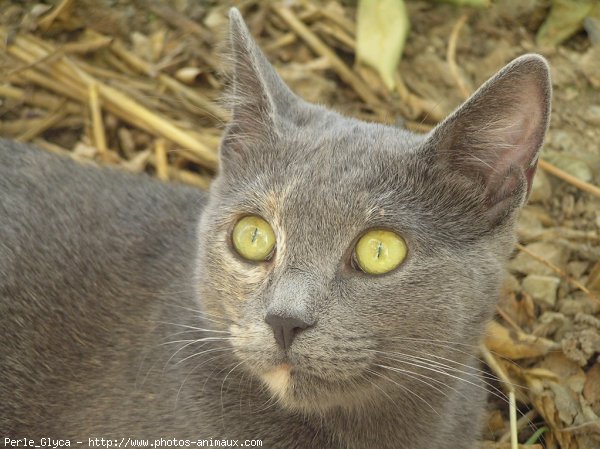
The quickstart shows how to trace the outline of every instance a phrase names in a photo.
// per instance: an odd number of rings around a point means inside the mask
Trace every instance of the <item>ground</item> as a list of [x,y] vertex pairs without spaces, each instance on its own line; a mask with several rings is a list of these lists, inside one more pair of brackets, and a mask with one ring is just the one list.
[[[291,87],[304,98],[328,105],[349,116],[402,125],[423,133],[454,109],[466,96],[511,59],[526,52],[539,52],[550,61],[554,92],[551,123],[530,202],[523,211],[518,232],[519,242],[501,298],[481,354],[491,374],[517,385],[519,442],[524,443],[538,428],[548,428],[539,441],[547,448],[588,449],[600,447],[600,196],[596,186],[600,184],[600,43],[592,30],[580,31],[557,47],[536,45],[536,33],[549,13],[549,1],[498,0],[488,8],[472,9],[421,1],[407,1],[412,28],[398,70],[400,86],[394,93],[387,90],[374,72],[354,64],[355,26],[355,1],[193,1],[87,0],[42,2],[12,0],[0,4],[0,35],[9,45],[0,49],[0,135],[33,142],[50,151],[137,171],[146,171],[164,179],[207,188],[216,168],[219,137],[229,115],[221,100],[227,84],[221,49],[227,30],[226,12],[229,5],[238,5],[262,48]],[[505,401],[490,400],[484,448],[504,448],[509,440],[509,408]],[[340,72],[339,63],[353,70],[353,80]],[[292,6],[292,19],[281,13],[281,6]],[[511,388],[501,381],[494,384],[507,394]],[[311,36],[316,36],[321,46],[307,45]]]

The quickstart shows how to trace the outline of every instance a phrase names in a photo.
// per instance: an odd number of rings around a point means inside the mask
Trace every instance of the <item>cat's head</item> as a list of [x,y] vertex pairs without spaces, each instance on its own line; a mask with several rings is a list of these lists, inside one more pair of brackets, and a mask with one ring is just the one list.
[[264,382],[285,407],[320,411],[336,405],[350,406],[403,388],[418,392],[426,387],[421,376],[435,377],[431,363],[464,363],[481,336],[485,321],[491,318],[503,273],[503,266],[512,249],[515,217],[528,195],[549,118],[551,88],[547,64],[541,56],[525,55],[506,66],[455,112],[424,137],[398,128],[359,121],[302,101],[287,88],[255,44],[237,10],[230,11],[234,65],[233,118],[224,135],[220,152],[220,172],[211,189],[210,200],[199,225],[199,291],[204,309],[214,317],[213,324],[231,333],[230,343],[240,368]]

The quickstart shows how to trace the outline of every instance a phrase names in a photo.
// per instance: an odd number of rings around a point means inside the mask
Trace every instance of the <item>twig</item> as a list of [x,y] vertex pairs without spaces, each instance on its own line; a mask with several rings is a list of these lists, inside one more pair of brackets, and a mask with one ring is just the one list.
[[[88,102],[87,87],[93,83],[97,83],[99,97],[103,100],[105,108],[123,120],[135,124],[153,134],[167,138],[196,153],[203,161],[203,165],[211,169],[215,169],[217,164],[217,156],[215,151],[173,124],[170,120],[142,106],[121,92],[97,80],[81,68],[70,58],[63,55],[58,61],[54,62],[49,66],[45,63],[36,65],[36,69],[27,70],[22,76],[28,77],[38,84],[81,102]],[[8,51],[15,56],[27,63],[32,63],[48,56],[47,43],[44,47],[24,38],[16,37],[14,45],[8,46]],[[36,70],[42,70],[47,76],[40,75]]]
[[409,120],[404,123],[405,128],[408,130],[418,133],[426,133],[432,130],[434,126],[420,122]]
[[31,140],[62,121],[68,114],[67,110],[60,108],[58,108],[47,115],[43,120],[39,122],[34,126],[27,130],[15,139],[22,142],[27,142]]
[[150,2],[149,7],[152,11],[177,29],[185,31],[199,36],[203,42],[212,43],[214,39],[214,35],[199,24],[193,21],[176,11],[165,5],[154,2]]
[[38,26],[43,30],[47,31],[51,26],[55,20],[63,14],[69,11],[72,7],[74,3],[74,0],[64,0],[50,12],[38,21]]
[[449,69],[464,99],[466,99],[470,96],[470,92],[460,74],[458,66],[456,62],[456,47],[460,31],[468,19],[470,14],[464,13],[458,20],[453,27],[449,39],[446,58]]
[[515,330],[521,333],[524,333],[523,329],[512,319],[504,309],[497,305],[496,308],[496,312]]
[[592,194],[600,198],[600,187],[591,184],[581,180],[562,170],[550,163],[546,161],[540,159],[538,163],[541,168],[566,182],[567,182],[577,187],[582,190]]
[[11,98],[29,104],[47,109],[55,109],[60,105],[71,114],[81,114],[81,108],[76,104],[69,101],[65,103],[64,101],[50,94],[44,93],[45,92],[33,91],[33,92],[16,87],[9,84],[0,84],[0,97]]
[[[195,152],[203,159],[206,166],[212,169],[216,168],[217,162],[217,157],[215,152],[199,141],[193,138],[187,133],[177,127],[164,117],[162,117],[135,102],[119,91],[108,86],[98,82],[98,89],[101,97],[107,106],[112,105],[113,111],[123,111],[118,114],[122,119],[127,120],[129,115],[133,115],[143,122],[151,129],[155,132],[181,145],[186,148]],[[83,82],[88,83],[94,82],[94,78],[73,66],[77,71]]]
[[600,419],[597,419],[590,421],[578,425],[570,426],[565,428],[559,429],[555,429],[559,432],[577,432],[582,430],[584,431],[588,430],[592,431],[595,430],[600,429]]
[[92,82],[89,86],[89,103],[92,120],[92,124],[94,144],[96,148],[102,157],[106,156],[107,150],[105,131],[102,116],[100,101],[98,95],[98,85]]
[[480,351],[490,369],[495,373],[502,382],[508,391],[509,401],[509,407],[511,442],[511,449],[518,449],[517,414],[517,410],[515,396],[515,391],[513,385],[505,371],[500,365],[486,346],[482,344],[480,347]]
[[135,73],[130,66],[125,63],[113,54],[111,53],[107,53],[102,56],[106,62],[119,71],[127,76],[134,77]]
[[283,34],[275,39],[264,47],[265,52],[269,53],[274,51],[282,47],[284,47],[293,43],[297,41],[297,35],[291,31],[287,33]]
[[[210,179],[193,172],[186,170],[181,169],[172,166],[168,166],[168,173],[169,179],[197,187],[204,190],[208,190],[210,186]],[[156,162],[156,158],[154,154],[149,154],[147,159],[155,168],[157,167]]]
[[[445,115],[437,103],[427,99],[422,98],[410,92],[399,72],[395,74],[396,89],[402,101],[408,104],[409,106],[413,110],[415,117],[424,114],[432,119],[433,121],[438,122],[442,120]],[[426,132],[432,128],[421,123],[420,126],[425,130],[422,132]]]
[[[0,121],[0,135],[13,137],[23,133],[32,128],[40,126],[41,124],[47,118],[43,117],[41,118],[27,118],[12,120]],[[83,122],[81,115],[77,116],[70,116],[66,117],[60,122],[52,126],[58,128],[70,128],[82,126]]]
[[[54,154],[71,157],[75,160],[74,153],[56,144],[47,141],[41,138],[37,138],[32,141],[32,143]],[[90,159],[89,159],[92,164],[94,162]]]
[[344,15],[337,14],[337,11],[333,11],[329,8],[330,4],[325,7],[320,9],[321,14],[346,31],[350,36],[354,37],[356,34],[356,26],[355,22],[349,19]]
[[35,145],[51,153],[70,158],[80,163],[91,165],[97,165],[94,160],[86,157],[83,157],[58,145],[54,143],[49,142],[41,138],[36,138],[33,142]]
[[[183,96],[214,118],[224,123],[229,120],[229,114],[217,105],[201,96],[191,89],[185,86],[175,79],[160,72],[157,76],[158,80],[172,91]],[[149,74],[154,75],[156,68],[149,63],[125,48],[120,41],[115,41],[111,46],[111,50],[125,62],[139,72],[145,75]]]
[[154,146],[155,154],[155,164],[157,176],[160,179],[165,181],[169,179],[167,158],[166,153],[166,142],[162,139],[157,139]]
[[504,385],[508,391],[514,391],[513,383],[510,380],[504,369],[500,365],[489,349],[482,343],[479,348],[480,351],[490,369],[495,373]]
[[510,436],[511,446],[512,449],[518,449],[519,444],[518,443],[517,414],[517,409],[516,405],[515,392],[511,389],[508,394],[509,398],[509,412],[510,432],[511,438]]
[[[210,187],[210,180],[193,172],[176,168],[168,165],[168,175],[171,179],[206,190]],[[57,145],[39,138],[34,140],[34,144],[52,153],[68,157],[80,163],[98,165],[91,159],[82,157]],[[129,163],[133,161],[123,161],[118,167],[126,170],[135,172],[140,171],[137,167]],[[146,159],[157,168],[155,155],[148,155],[140,152],[136,155]]]
[[195,173],[186,170],[182,170],[169,166],[169,175],[172,179],[186,184],[195,186],[200,188],[204,190],[208,190],[210,186],[210,180],[205,177],[199,175]]
[[[538,413],[536,409],[531,409],[517,420],[517,430],[523,429],[525,426],[529,425],[536,416],[538,416]],[[498,440],[498,442],[506,442],[510,441],[512,433],[510,429],[509,431],[503,434]]]
[[65,53],[70,54],[81,54],[92,53],[103,48],[108,47],[114,39],[106,36],[99,36],[82,42],[75,42],[66,44],[62,46],[59,50]]
[[343,30],[341,28],[332,26],[328,24],[321,22],[314,25],[316,31],[321,31],[325,34],[331,37],[349,49],[356,49],[356,43],[355,38],[349,35]]
[[302,22],[295,16],[291,9],[279,6],[273,6],[275,11],[290,27],[295,32],[303,39],[314,52],[329,59],[332,67],[343,80],[350,85],[362,100],[374,107],[381,107],[381,101],[376,97],[356,74],[349,69],[335,53],[327,46]]

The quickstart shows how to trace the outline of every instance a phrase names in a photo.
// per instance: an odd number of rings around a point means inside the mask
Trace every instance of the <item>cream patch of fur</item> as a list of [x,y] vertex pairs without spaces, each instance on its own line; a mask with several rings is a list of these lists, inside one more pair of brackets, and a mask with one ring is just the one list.
[[291,369],[289,365],[285,363],[279,365],[273,369],[262,375],[262,378],[273,394],[283,398],[289,386],[290,382],[290,375]]
[[282,190],[277,192],[273,191],[268,192],[265,198],[265,207],[269,214],[271,221],[271,225],[277,237],[275,258],[273,262],[273,270],[274,270],[281,266],[285,258],[286,250],[286,235],[281,220],[281,211],[286,200],[295,186],[296,182],[291,182],[291,184],[286,186]]
[[232,337],[233,337],[230,341],[231,345],[234,347],[239,347],[243,346],[243,342],[239,341],[243,339],[238,338],[243,335],[243,331],[238,325],[234,324],[233,324],[229,326],[229,331]]
[[232,337],[231,344],[235,347],[243,347],[248,346],[250,341],[254,338],[262,338],[266,331],[267,335],[272,335],[272,332],[267,331],[266,322],[265,325],[253,324],[247,327],[240,327],[239,325],[233,324],[229,326],[229,331]]

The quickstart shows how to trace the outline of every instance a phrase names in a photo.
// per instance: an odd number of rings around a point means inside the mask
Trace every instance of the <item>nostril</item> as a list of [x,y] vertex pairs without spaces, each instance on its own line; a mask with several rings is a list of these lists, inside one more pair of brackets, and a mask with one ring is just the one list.
[[299,332],[312,326],[313,324],[296,317],[284,316],[274,313],[269,313],[265,318],[265,320],[273,329],[275,339],[279,346],[284,350],[289,349],[295,337]]

